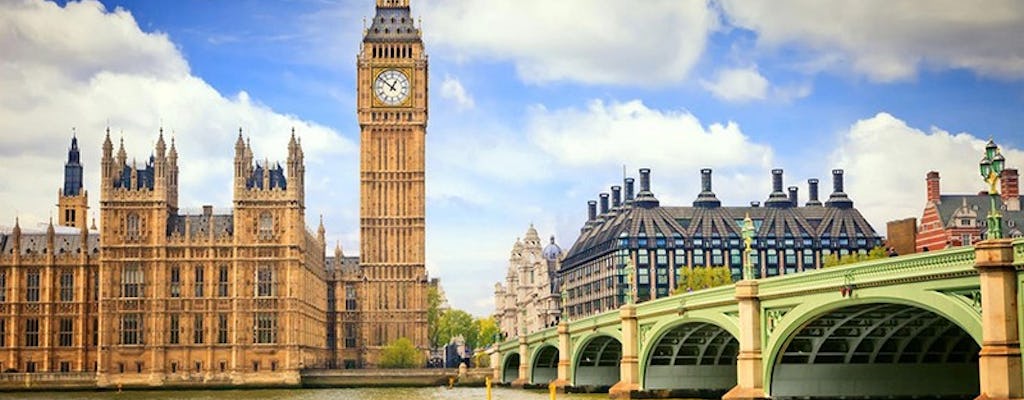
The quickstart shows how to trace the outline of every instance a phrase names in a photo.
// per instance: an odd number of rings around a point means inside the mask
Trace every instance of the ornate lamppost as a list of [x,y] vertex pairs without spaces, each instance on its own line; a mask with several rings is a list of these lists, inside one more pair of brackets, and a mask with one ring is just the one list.
[[999,189],[1000,175],[1003,170],[1005,159],[1000,153],[999,148],[991,138],[986,145],[985,150],[985,154],[979,164],[981,176],[985,182],[989,184],[990,208],[989,214],[987,218],[987,239],[1000,239],[1002,236],[1001,221],[1001,216],[996,205],[996,198],[999,197]]
[[626,276],[624,284],[625,293],[624,296],[624,304],[633,304],[632,291],[632,286],[633,276],[635,269],[631,258],[626,260],[626,265],[624,269]]
[[560,296],[561,315],[560,318],[561,321],[568,321],[567,306],[567,300],[568,296],[567,294],[567,290],[563,288],[561,291]]
[[744,218],[741,233],[744,245],[743,256],[743,280],[750,280],[754,279],[753,268],[750,258],[751,246],[755,230],[754,225],[748,213]]

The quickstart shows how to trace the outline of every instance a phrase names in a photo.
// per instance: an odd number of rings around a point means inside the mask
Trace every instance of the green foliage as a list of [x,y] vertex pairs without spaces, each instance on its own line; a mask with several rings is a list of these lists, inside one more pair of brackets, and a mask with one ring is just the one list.
[[478,343],[479,347],[473,346],[474,349],[487,347],[494,343],[496,337],[499,333],[499,329],[495,320],[491,317],[485,318],[478,318],[474,321],[474,325],[477,331]]
[[484,352],[477,352],[473,357],[473,366],[479,368],[490,368],[490,355]]
[[680,268],[680,278],[674,293],[681,293],[720,286],[727,285],[733,283],[730,268],[724,267],[708,267]]
[[841,257],[835,253],[825,256],[822,261],[823,268],[827,268],[854,263],[888,257],[887,253],[885,249],[879,246],[874,248],[866,254],[862,255],[855,252]]
[[467,345],[476,344],[477,340],[478,331],[474,330],[473,317],[465,311],[455,309],[451,309],[443,312],[440,316],[438,322],[438,345],[443,346],[448,344],[452,338],[457,336],[462,335],[466,341]]
[[402,337],[388,344],[382,351],[381,356],[380,367],[388,369],[399,368],[416,368],[424,366],[423,354],[415,347],[410,339]]
[[432,286],[428,289],[427,298],[427,313],[428,335],[429,345],[433,348],[437,348],[442,344],[440,340],[439,321],[441,313],[440,309],[441,301],[439,290],[436,286]]

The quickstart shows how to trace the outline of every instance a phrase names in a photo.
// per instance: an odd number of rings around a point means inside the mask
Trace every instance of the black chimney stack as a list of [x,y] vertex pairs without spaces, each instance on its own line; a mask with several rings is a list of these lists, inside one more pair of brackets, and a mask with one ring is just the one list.
[[650,169],[646,168],[639,169],[640,177],[640,193],[642,194],[645,192],[650,192]]
[[600,214],[603,215],[608,213],[609,209],[609,194],[607,193],[601,193],[599,194],[600,202]]
[[829,207],[844,208],[853,208],[853,203],[844,192],[844,186],[843,177],[844,171],[841,169],[835,169],[832,171],[833,179],[833,191],[825,205]]
[[798,207],[798,188],[795,186],[792,186],[788,187],[789,198],[791,202],[793,207]]
[[781,208],[790,207],[792,203],[790,199],[783,190],[783,169],[771,169],[772,179],[772,191],[765,203],[765,207]]
[[659,207],[660,203],[655,197],[650,188],[650,168],[642,168],[639,170],[640,176],[640,190],[635,200],[635,205],[645,208]]
[[612,197],[611,195],[612,207],[615,208],[619,208],[621,205],[621,187],[616,185],[611,187]]
[[627,204],[632,202],[634,199],[634,178],[625,178],[624,182],[625,186],[625,201]]
[[588,222],[592,222],[596,220],[597,214],[597,201],[591,200],[587,202],[588,206]]
[[809,199],[806,205],[809,206],[821,206],[822,204],[819,200],[819,194],[818,189],[819,179],[813,178],[808,180],[809,190]]
[[701,184],[702,190],[693,204],[696,207],[705,207],[712,208],[721,206],[721,202],[717,198],[712,189],[712,170],[708,168],[701,169]]

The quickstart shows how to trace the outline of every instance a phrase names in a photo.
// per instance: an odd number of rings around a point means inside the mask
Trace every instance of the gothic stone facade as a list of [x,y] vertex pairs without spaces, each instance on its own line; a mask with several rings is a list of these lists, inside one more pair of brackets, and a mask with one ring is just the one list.
[[552,236],[549,243],[542,249],[540,239],[536,230],[531,224],[522,240],[517,239],[510,254],[509,263],[505,283],[495,283],[495,318],[502,335],[506,337],[514,337],[524,330],[528,334],[556,325],[561,315],[560,302],[560,287],[557,275],[563,253]]
[[[287,167],[254,163],[251,148],[239,137],[235,147],[234,206],[229,214],[217,214],[208,206],[195,215],[181,214],[178,208],[178,155],[172,139],[169,149],[160,133],[153,153],[142,167],[129,160],[122,144],[115,156],[108,132],[103,148],[101,171],[100,231],[84,227],[88,195],[81,188],[81,168],[70,168],[58,201],[60,220],[69,226],[49,227],[45,233],[23,232],[17,222],[12,232],[0,236],[0,369],[23,372],[94,372],[100,386],[184,384],[298,384],[300,369],[328,367],[331,354],[325,335],[328,298],[323,226],[316,237],[305,229],[303,151],[293,135],[288,145]],[[68,166],[78,164],[77,141],[73,141]]]

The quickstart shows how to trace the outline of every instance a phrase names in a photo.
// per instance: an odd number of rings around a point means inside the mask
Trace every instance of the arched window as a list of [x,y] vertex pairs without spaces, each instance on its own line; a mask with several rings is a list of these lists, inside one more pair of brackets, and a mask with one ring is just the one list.
[[272,239],[274,230],[274,223],[272,215],[268,212],[264,212],[260,214],[258,224],[258,235],[259,239],[264,240],[268,240]]
[[140,220],[139,216],[135,213],[129,213],[126,218],[125,225],[126,239],[134,241],[139,239],[140,235]]

